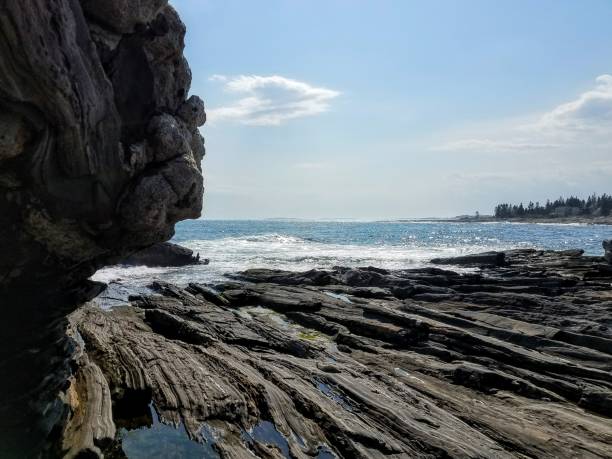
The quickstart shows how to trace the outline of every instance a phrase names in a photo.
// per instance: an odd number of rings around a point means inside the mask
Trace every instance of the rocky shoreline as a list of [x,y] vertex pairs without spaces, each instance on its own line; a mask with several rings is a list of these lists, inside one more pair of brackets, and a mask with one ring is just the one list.
[[[391,271],[369,268],[297,273],[257,270],[239,274],[232,280],[216,286],[153,284],[154,294],[133,296],[125,306],[103,310],[93,302],[105,285],[87,280],[96,271],[173,236],[175,222],[200,216],[203,197],[202,159],[206,152],[199,128],[207,120],[203,101],[190,93],[191,72],[183,54],[186,29],[168,0],[53,1],[31,0],[3,4],[0,55],[0,304],[3,313],[0,336],[0,457],[220,457],[226,458],[439,457],[611,457],[611,354],[612,268],[603,258],[582,256],[579,252],[518,251],[439,263],[467,263],[475,272],[462,274],[438,268]],[[180,250],[174,252],[176,264],[203,262]],[[158,264],[150,251],[136,263]]]
[[[195,449],[197,457],[327,458],[474,457],[611,457],[612,448],[612,268],[603,257],[584,256],[580,251],[515,250],[503,253],[503,263],[485,263],[473,272],[456,273],[449,266],[390,271],[370,267],[296,272],[251,270],[235,275],[233,279],[215,286],[192,284],[185,288],[159,282],[152,283],[155,294],[131,296],[129,305],[105,311],[90,303],[71,315],[69,332],[79,350],[73,361],[74,372],[64,398],[71,409],[60,449],[71,458],[83,453],[125,458],[124,450],[150,429],[176,426],[184,444]],[[465,259],[442,262],[468,264]]]
[[454,223],[519,223],[544,224],[581,225],[612,225],[612,216],[582,216],[560,217],[529,217],[497,218],[489,215],[473,216],[459,216],[451,218],[442,218],[422,219],[419,221]]

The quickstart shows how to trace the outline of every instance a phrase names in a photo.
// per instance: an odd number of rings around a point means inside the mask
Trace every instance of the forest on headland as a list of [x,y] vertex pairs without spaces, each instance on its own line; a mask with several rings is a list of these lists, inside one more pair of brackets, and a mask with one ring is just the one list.
[[601,217],[608,217],[612,212],[612,196],[605,193],[599,196],[595,194],[591,195],[587,199],[583,199],[573,196],[567,198],[561,197],[553,201],[547,200],[543,205],[539,202],[530,202],[525,205],[522,202],[518,204],[502,203],[497,205],[494,210],[494,216],[499,219],[514,218],[531,218],[535,219],[540,218],[557,218],[580,217],[592,218]]

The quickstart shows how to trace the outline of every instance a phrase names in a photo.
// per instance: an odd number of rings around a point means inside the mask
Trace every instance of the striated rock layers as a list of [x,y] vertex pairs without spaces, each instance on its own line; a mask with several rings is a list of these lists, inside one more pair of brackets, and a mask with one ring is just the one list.
[[51,412],[51,401],[32,396],[42,388],[51,395],[56,387],[54,377],[43,382],[38,376],[47,374],[68,350],[60,338],[65,324],[63,317],[76,303],[100,290],[96,285],[84,282],[99,266],[116,261],[141,248],[171,238],[176,221],[200,216],[203,191],[201,163],[205,148],[198,129],[205,121],[204,103],[196,96],[188,97],[191,74],[183,53],[185,28],[174,9],[164,0],[80,0],[5,0],[0,3],[0,229],[0,306],[3,316],[0,332],[3,379],[20,367],[36,367],[37,373],[18,379],[10,388],[0,387],[3,398],[0,410],[3,438],[13,417],[11,401],[21,399],[24,412],[33,405]]
[[612,268],[600,257],[583,257],[580,251],[552,252],[523,250],[506,252],[503,266],[488,266],[478,273],[460,273],[437,268],[390,271],[374,268],[338,268],[300,273],[251,269],[214,288],[197,284],[182,288],[159,282],[152,284],[155,294],[132,297],[131,304],[106,311],[92,305],[81,309],[72,316],[73,332],[81,336],[83,351],[69,389],[73,407],[61,446],[70,458],[83,453],[119,457],[137,444],[141,455],[153,443],[155,457],[164,457],[162,433],[179,424],[185,438],[200,440],[201,453],[192,457],[229,458],[507,458],[612,457]]

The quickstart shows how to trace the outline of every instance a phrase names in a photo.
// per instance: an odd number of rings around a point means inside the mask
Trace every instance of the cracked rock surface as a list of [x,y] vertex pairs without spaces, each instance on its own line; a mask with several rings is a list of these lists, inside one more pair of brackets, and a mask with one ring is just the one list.
[[[69,419],[64,448],[122,458],[131,435],[138,436],[156,423],[181,427],[186,441],[195,440],[209,454],[197,457],[328,458],[404,458],[408,457],[505,458],[610,457],[612,453],[612,269],[602,258],[582,256],[580,251],[557,252],[522,250],[506,252],[502,266],[487,264],[481,271],[458,273],[448,269],[432,268],[391,271],[374,268],[339,268],[298,273],[253,269],[236,275],[234,280],[213,286],[193,284],[183,288],[160,282],[153,283],[154,295],[132,297],[129,305],[104,311],[91,304],[70,317],[83,342],[86,360],[80,362],[69,393],[91,393],[82,387],[103,387],[92,406],[95,422],[85,422],[77,409]],[[150,406],[154,418],[141,415]]]

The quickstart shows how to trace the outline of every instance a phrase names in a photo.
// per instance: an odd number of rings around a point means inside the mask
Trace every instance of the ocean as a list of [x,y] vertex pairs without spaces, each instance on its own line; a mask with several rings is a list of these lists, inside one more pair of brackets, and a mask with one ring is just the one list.
[[579,248],[592,255],[603,255],[601,244],[603,239],[612,238],[612,226],[577,224],[478,223],[407,221],[316,221],[271,219],[267,220],[195,220],[178,223],[173,241],[194,250],[203,258],[210,259],[210,264],[177,268],[161,268],[113,266],[98,271],[92,279],[133,288],[144,287],[156,278],[182,285],[191,282],[213,283],[224,279],[225,274],[252,268],[269,268],[291,270],[305,270],[313,268],[330,268],[336,266],[372,266],[394,269],[427,266],[429,259],[493,250],[520,248],[562,249]]

